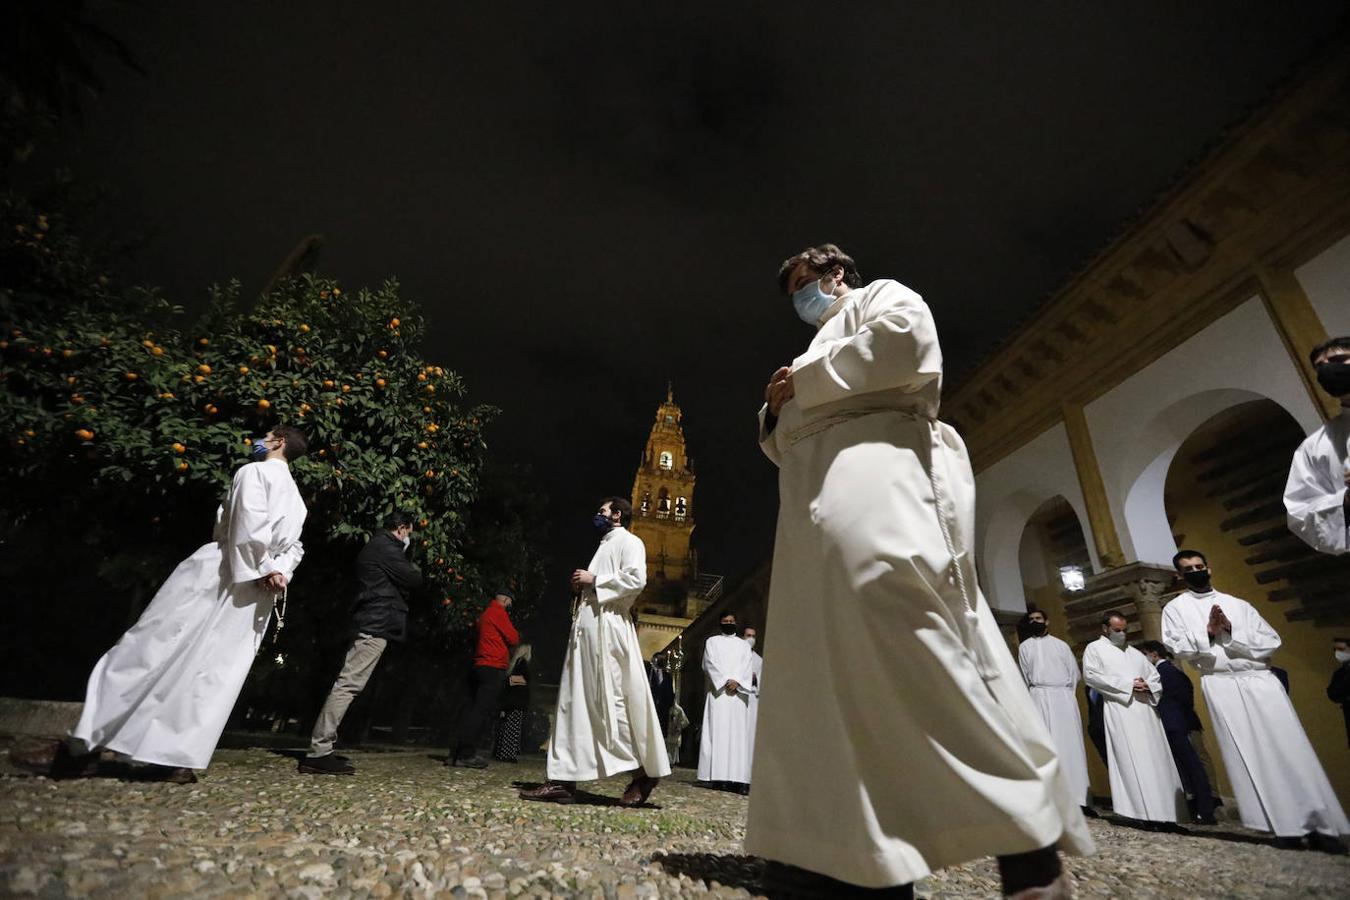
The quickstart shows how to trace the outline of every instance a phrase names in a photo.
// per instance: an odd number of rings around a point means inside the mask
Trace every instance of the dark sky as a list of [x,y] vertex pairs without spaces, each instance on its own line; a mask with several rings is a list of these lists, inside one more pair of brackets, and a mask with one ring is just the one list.
[[165,286],[178,302],[196,303],[209,282],[237,277],[253,290],[304,234],[327,236],[319,270],[355,286],[396,276],[429,315],[428,356],[466,376],[474,399],[504,408],[490,435],[495,453],[534,464],[549,495],[559,598],[566,573],[589,558],[588,519],[597,496],[627,492],[667,376],[673,379],[700,478],[694,504],[703,569],[739,577],[770,551],[776,503],[775,473],[755,447],[753,417],[768,375],[803,349],[811,334],[774,290],[779,260],[809,244],[833,239],[855,255],[865,278],[894,277],[922,293],[936,314],[951,378],[975,360],[1218,135],[1342,24],[1342,0],[1236,4],[1223,0],[1117,3],[487,3],[184,2],[115,11],[103,20],[133,47],[149,77],[110,73],[109,89],[66,150],[80,175],[115,187],[119,225],[153,233],[129,274]]

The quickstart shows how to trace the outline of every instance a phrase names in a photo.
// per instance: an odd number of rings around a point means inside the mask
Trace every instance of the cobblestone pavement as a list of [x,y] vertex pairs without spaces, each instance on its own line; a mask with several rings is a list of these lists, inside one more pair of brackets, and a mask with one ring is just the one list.
[[[763,864],[738,854],[747,800],[739,795],[698,788],[684,769],[658,787],[649,808],[630,810],[614,805],[626,782],[621,778],[590,785],[591,802],[564,807],[518,801],[515,785],[543,780],[542,760],[496,765],[487,770],[447,769],[427,750],[349,754],[359,771],[355,777],[299,776],[293,759],[272,750],[221,750],[199,784],[188,786],[100,779],[57,783],[36,777],[0,776],[0,895],[155,897],[508,897],[581,896],[615,898],[700,895],[745,897],[757,892]],[[1082,897],[1286,898],[1346,896],[1350,859],[1304,851],[1281,851],[1233,826],[1195,830],[1192,836],[1161,835],[1094,820],[1100,856],[1070,861]],[[939,872],[919,884],[919,895],[934,898],[998,897],[995,867],[989,860]]]

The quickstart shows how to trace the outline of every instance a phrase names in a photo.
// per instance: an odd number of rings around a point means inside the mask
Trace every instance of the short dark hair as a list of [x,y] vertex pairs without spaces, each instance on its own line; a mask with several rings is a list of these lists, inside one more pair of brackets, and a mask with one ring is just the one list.
[[1117,610],[1109,610],[1104,613],[1101,619],[1101,626],[1109,626],[1112,619],[1118,618],[1128,622],[1128,620],[1126,616]]
[[393,531],[401,527],[414,525],[414,518],[410,513],[400,510],[396,510],[386,515],[383,524],[383,528],[389,531]]
[[1149,640],[1138,643],[1135,647],[1145,654],[1150,653],[1156,653],[1164,659],[1173,659],[1174,655],[1162,642],[1154,640]]
[[1344,336],[1331,337],[1319,343],[1310,351],[1309,360],[1311,364],[1316,365],[1316,359],[1324,353],[1334,349],[1341,349],[1350,350],[1350,335]]
[[1030,622],[1030,617],[1034,614],[1039,614],[1048,622],[1050,617],[1048,615],[1044,610],[1034,606],[1030,606],[1020,621],[1023,624]]
[[618,510],[621,514],[620,524],[626,528],[631,522],[633,509],[630,501],[625,498],[618,496],[611,496],[603,499],[601,505],[606,503],[610,504],[612,510]]
[[308,451],[308,441],[306,435],[298,427],[291,425],[277,425],[270,429],[275,437],[284,439],[285,443],[283,454],[288,462],[293,461],[305,455]]
[[737,617],[736,613],[731,610],[726,610],[719,615],[719,620],[729,617],[736,619]]
[[1188,549],[1181,549],[1172,557],[1172,563],[1175,570],[1179,571],[1179,564],[1182,559],[1191,558],[1200,558],[1208,567],[1208,561],[1206,556],[1200,551]]
[[508,588],[499,588],[494,592],[493,597],[503,596],[509,598],[514,602],[516,598],[514,592]]
[[812,272],[822,274],[838,266],[843,267],[843,282],[851,288],[862,287],[862,281],[853,258],[832,242],[810,247],[784,260],[780,267],[778,278],[780,291],[786,295],[790,275],[799,264],[805,262]]

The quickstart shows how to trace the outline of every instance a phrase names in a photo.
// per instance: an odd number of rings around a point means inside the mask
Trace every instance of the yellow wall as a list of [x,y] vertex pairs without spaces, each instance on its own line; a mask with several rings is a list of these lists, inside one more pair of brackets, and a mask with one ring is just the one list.
[[[1292,702],[1343,806],[1350,806],[1350,752],[1341,708],[1327,699],[1325,690],[1336,665],[1332,648],[1332,638],[1348,631],[1345,625],[1317,625],[1307,621],[1289,622],[1284,613],[1295,608],[1294,601],[1275,603],[1265,597],[1274,585],[1259,585],[1251,568],[1244,563],[1244,556],[1252,552],[1238,543],[1238,533],[1221,531],[1218,525],[1226,513],[1215,499],[1202,497],[1203,486],[1193,480],[1196,467],[1187,457],[1204,439],[1204,428],[1178,451],[1167,481],[1167,512],[1176,519],[1172,530],[1183,537],[1185,547],[1206,553],[1213,571],[1215,589],[1250,601],[1280,635],[1284,644],[1271,661],[1289,672]],[[1206,730],[1206,744],[1220,774],[1220,793],[1232,796],[1196,672],[1189,672],[1196,685],[1196,706]],[[1297,431],[1293,421],[1286,416],[1288,426]]]

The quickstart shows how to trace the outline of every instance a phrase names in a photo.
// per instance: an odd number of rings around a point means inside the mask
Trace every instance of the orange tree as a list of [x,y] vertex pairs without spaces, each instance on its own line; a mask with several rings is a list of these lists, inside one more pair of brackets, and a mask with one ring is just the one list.
[[[194,322],[153,292],[114,286],[60,222],[8,197],[0,208],[0,327],[0,515],[0,572],[35,609],[59,610],[94,622],[86,657],[107,647],[180,558],[209,537],[212,510],[246,455],[249,440],[279,422],[298,425],[309,434],[311,453],[292,468],[310,511],[303,537],[307,551],[290,594],[291,619],[279,639],[286,656],[288,693],[311,694],[325,677],[317,648],[340,639],[349,598],[351,561],[367,535],[396,507],[417,517],[414,557],[430,585],[417,611],[423,643],[458,647],[493,586],[513,582],[527,601],[542,587],[538,556],[518,548],[488,548],[466,556],[466,540],[487,454],[482,431],[494,410],[466,404],[462,379],[418,354],[424,319],[391,280],[375,290],[346,291],[334,280],[308,276],[285,284],[245,309],[235,288],[214,289],[206,312]],[[252,677],[265,684],[277,682],[275,655],[270,649]]]

